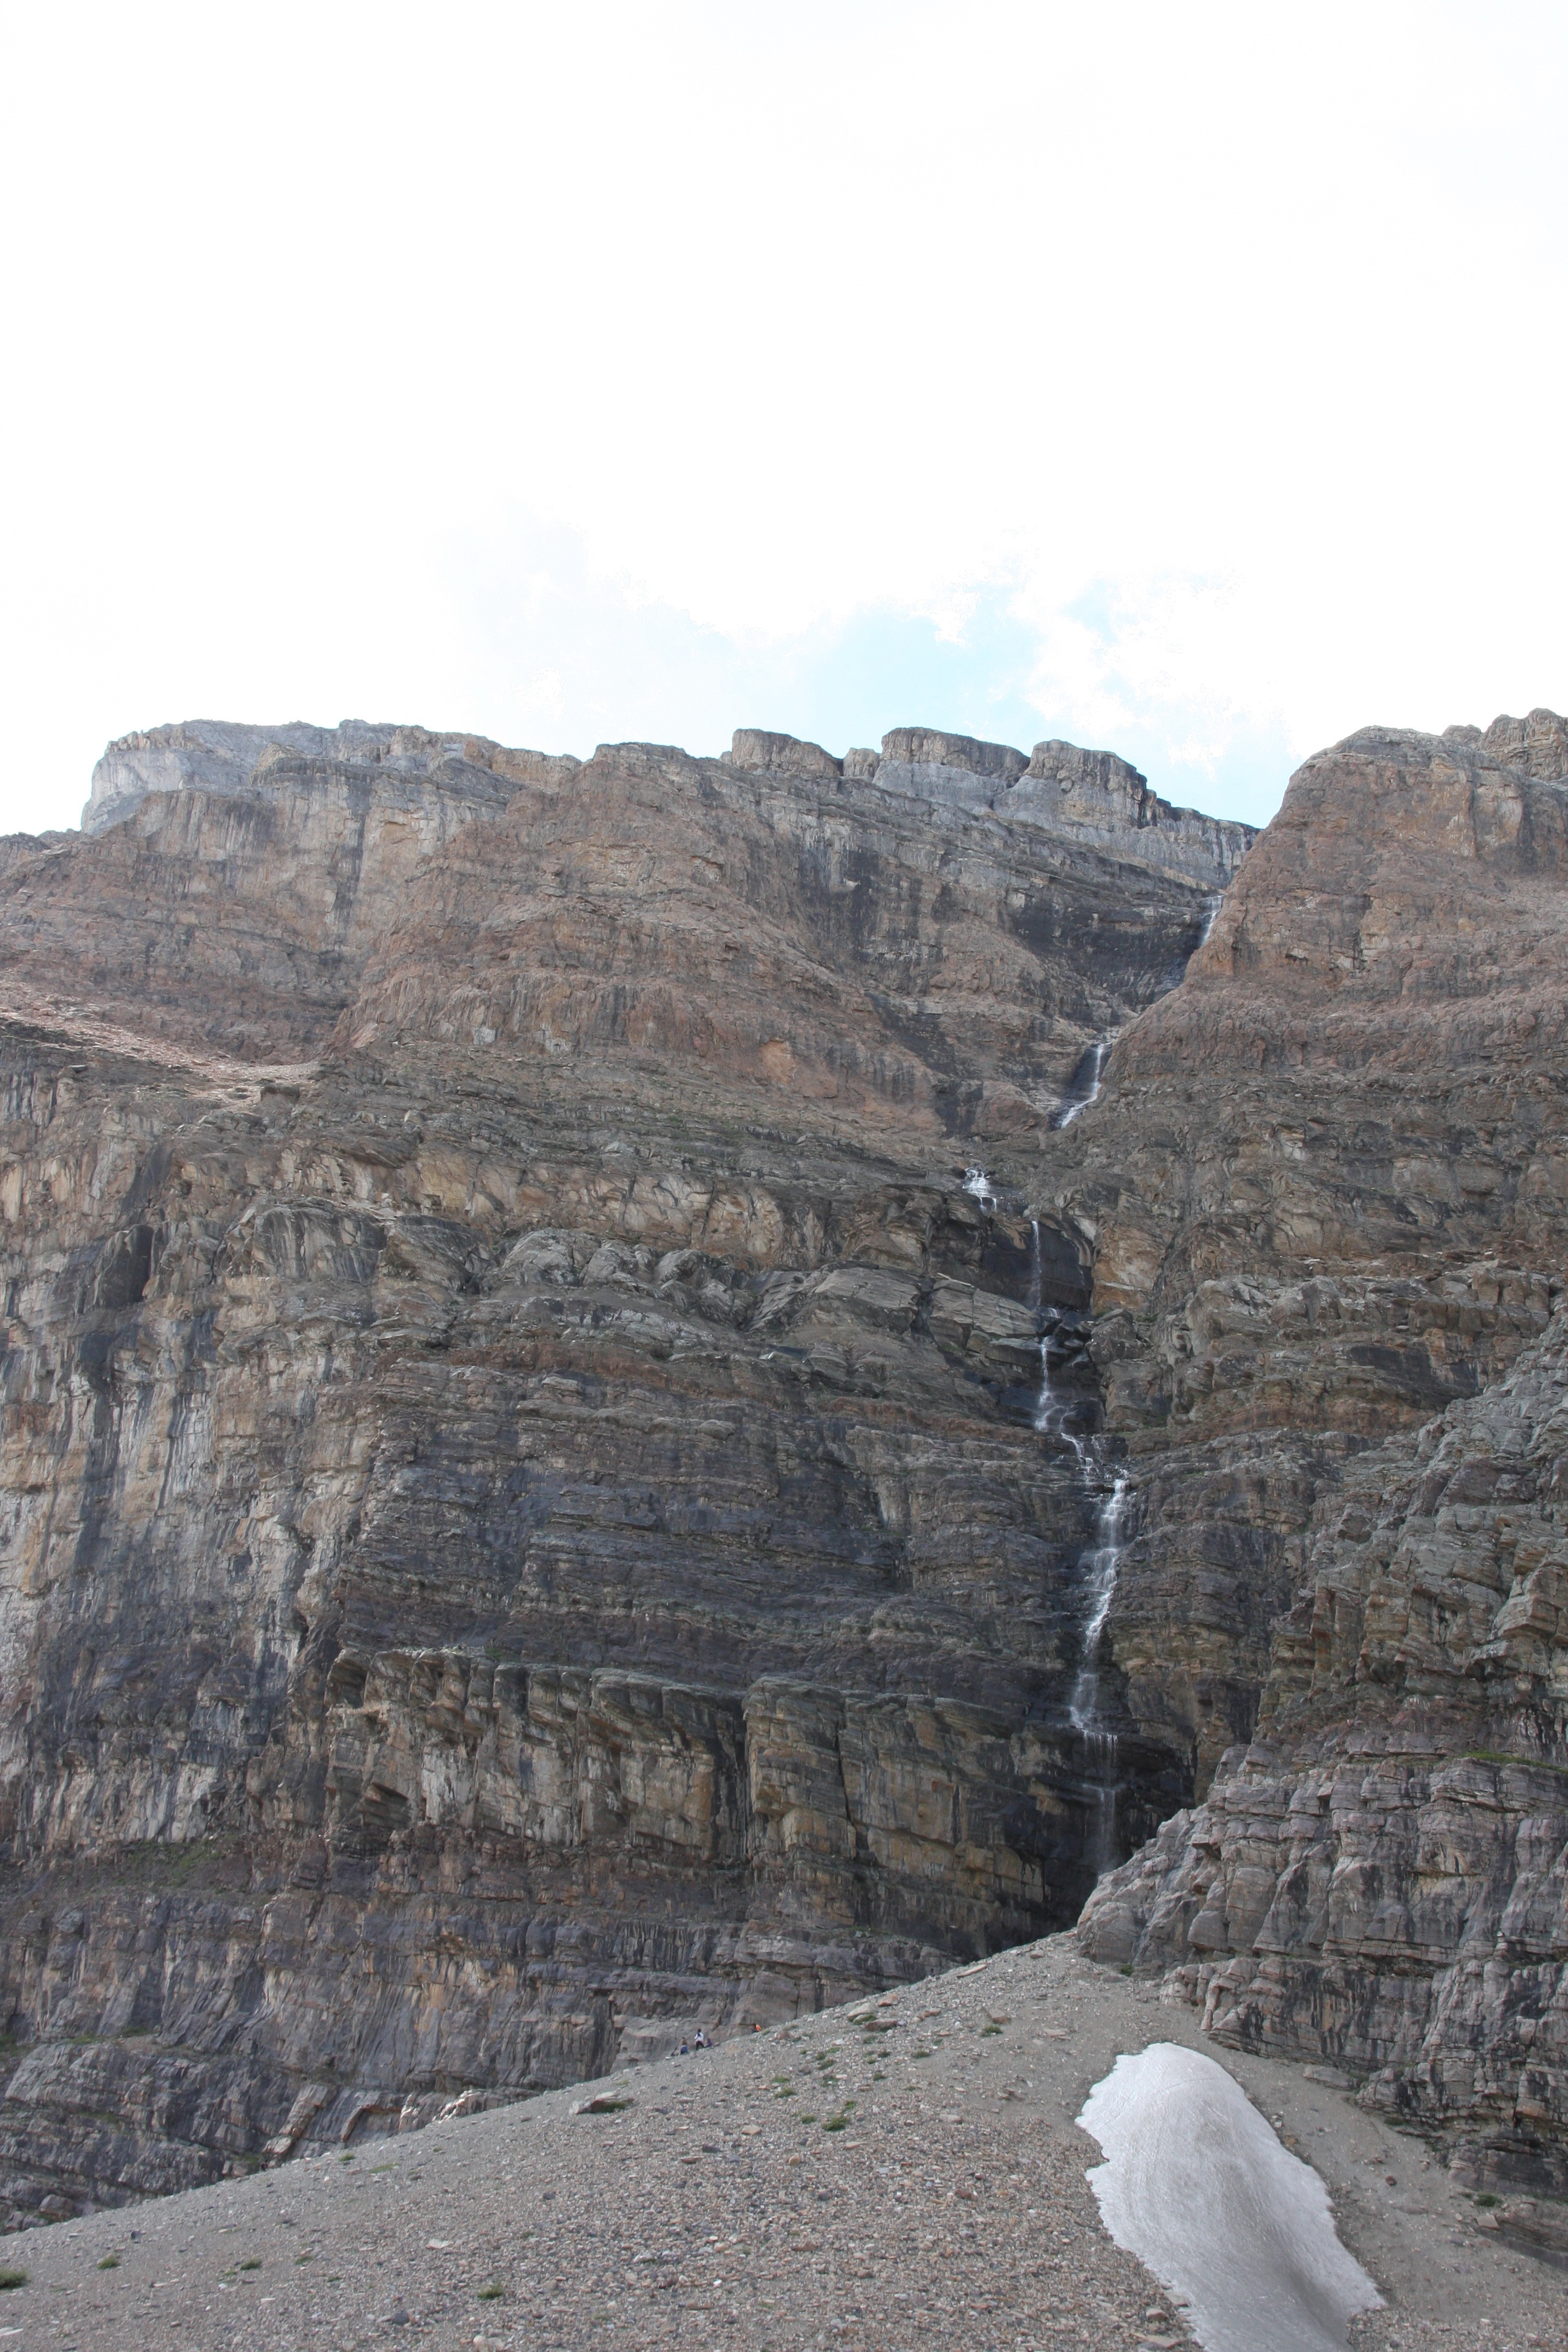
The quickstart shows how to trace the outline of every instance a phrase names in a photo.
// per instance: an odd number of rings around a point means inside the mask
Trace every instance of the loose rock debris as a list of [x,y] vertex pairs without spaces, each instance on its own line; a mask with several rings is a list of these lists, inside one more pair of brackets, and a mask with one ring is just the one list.
[[[0,2326],[52,2352],[345,2352],[419,2343],[451,2352],[629,2352],[648,2346],[764,2352],[840,2347],[889,2352],[947,2345],[969,2352],[1172,2352],[1196,2340],[1190,2313],[1102,2229],[1086,2175],[1100,2150],[1073,2120],[1118,2055],[1157,2042],[1202,2043],[1194,2012],[1082,1958],[1058,1937],[868,2002],[527,2102],[390,2137],[361,2137],[344,2158],[294,2161],[250,2178],[27,2233],[10,2242],[29,2279],[0,2306]],[[1304,2069],[1205,2046],[1327,2185],[1342,2236],[1388,2302],[1351,2326],[1351,2343],[1396,2352],[1516,2352],[1568,2342],[1568,2278],[1486,2238],[1486,2220],[1424,2150]]]

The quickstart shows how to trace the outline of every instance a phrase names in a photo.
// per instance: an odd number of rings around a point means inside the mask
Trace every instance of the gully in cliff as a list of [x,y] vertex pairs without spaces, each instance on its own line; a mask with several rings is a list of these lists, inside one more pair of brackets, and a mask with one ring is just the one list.
[[1103,1070],[1110,1050],[1110,1040],[1101,1040],[1088,1048],[1074,1069],[1066,1097],[1051,1118],[1050,1125],[1058,1130],[1070,1126],[1098,1097],[1100,1091]]

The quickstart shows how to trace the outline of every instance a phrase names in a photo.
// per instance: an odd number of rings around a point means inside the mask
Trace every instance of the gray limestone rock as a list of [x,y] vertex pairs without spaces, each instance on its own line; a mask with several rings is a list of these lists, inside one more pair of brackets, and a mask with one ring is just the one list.
[[348,770],[416,807],[429,799],[432,786],[447,795],[499,805],[520,782],[560,789],[582,764],[573,757],[512,751],[473,735],[433,733],[421,728],[345,721],[331,730],[300,721],[270,727],[195,720],[133,733],[110,743],[95,767],[81,826],[89,835],[123,820],[149,795],[194,791],[226,797],[276,799],[323,770]]
[[734,731],[729,760],[738,769],[810,778],[835,779],[843,773],[843,763],[816,744],[785,735],[742,728]]
[[1115,755],[1049,740],[1037,745],[1031,759],[1011,747],[913,728],[886,735],[874,778],[879,787],[1046,828],[1189,876],[1216,893],[1223,891],[1256,835],[1253,828],[1173,807],[1152,793],[1141,773]]

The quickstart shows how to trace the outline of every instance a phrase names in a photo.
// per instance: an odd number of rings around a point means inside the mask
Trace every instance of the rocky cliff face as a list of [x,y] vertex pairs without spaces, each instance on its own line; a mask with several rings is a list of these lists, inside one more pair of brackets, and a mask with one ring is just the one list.
[[411,730],[198,728],[127,739],[100,766],[85,834],[5,844],[0,894],[5,975],[5,1416],[0,1431],[0,2023],[7,2033],[0,2188],[13,2215],[207,2178],[227,2165],[593,2072],[681,2030],[787,2012],[1071,1917],[1105,1845],[1139,1843],[1193,1789],[1186,1748],[1128,1725],[1113,1789],[1076,1712],[1095,1537],[1116,1448],[1084,1449],[1099,1412],[1088,1320],[1092,1255],[1079,1225],[965,1171],[1004,1151],[1020,1176],[1084,1097],[1083,1064],[1178,980],[1211,912],[1215,844],[1199,820],[1076,827],[954,799],[777,738],[741,735],[727,762],[624,745],[583,764]]
[[1372,730],[1307,762],[1261,839],[1163,804],[1113,756],[903,730],[849,754],[744,730],[723,761],[618,745],[581,764],[409,730],[159,730],[107,755],[96,832],[4,845],[0,929],[8,988],[0,1717],[0,2021],[10,2033],[0,2185],[13,2206],[136,2190],[588,2073],[679,2030],[786,2012],[1070,1917],[1105,1862],[1082,1933],[1102,1958],[1163,1969],[1219,2032],[1333,2060],[1489,2179],[1563,2190],[1563,1607],[1554,1532],[1563,1392],[1568,725],[1546,712],[1434,738]]
[[1177,992],[1140,1022],[1113,1056],[1103,1105],[1075,1133],[1077,1214],[1096,1232],[1096,1339],[1112,1422],[1128,1432],[1143,1489],[1143,1518],[1109,1629],[1142,1730],[1194,1724],[1204,1805],[1168,1822],[1150,1849],[1099,1887],[1083,1937],[1102,1958],[1169,1968],[1219,2034],[1335,2061],[1378,2100],[1445,2137],[1472,2178],[1563,2195],[1568,1827],[1559,1507],[1564,1410],[1564,881],[1568,726],[1541,712],[1437,739],[1369,731],[1305,765]]

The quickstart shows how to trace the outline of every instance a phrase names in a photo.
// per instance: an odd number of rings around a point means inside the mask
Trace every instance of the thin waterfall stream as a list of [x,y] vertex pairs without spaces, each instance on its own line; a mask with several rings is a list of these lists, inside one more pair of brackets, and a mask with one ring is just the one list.
[[[1053,1386],[1050,1367],[1051,1335],[1044,1332],[1038,1341],[1040,1377],[1032,1419],[1036,1432],[1068,1445],[1072,1450],[1079,1475],[1087,1477],[1091,1465],[1088,1441],[1069,1426],[1069,1417],[1078,1408],[1078,1399],[1059,1396]],[[1031,1282],[1029,1304],[1037,1316],[1040,1312],[1042,1281],[1039,1221],[1031,1219]]]
[[[1102,1722],[1100,1672],[1103,1637],[1126,1549],[1131,1504],[1131,1481],[1119,1470],[1100,1495],[1090,1544],[1079,1557],[1084,1608],[1079,1664],[1068,1702],[1068,1719],[1082,1739],[1094,1811],[1085,1854],[1097,1878],[1115,1855],[1115,1815],[1119,1780],[1118,1738]],[[1049,1333],[1039,1338],[1040,1382],[1033,1414],[1035,1431],[1072,1449],[1078,1474],[1086,1482],[1102,1474],[1093,1441],[1078,1434],[1068,1423],[1079,1400],[1059,1395],[1052,1385]],[[1037,1316],[1042,1307],[1042,1265],[1039,1222],[1031,1219],[1030,1306]]]
[[1103,1070],[1110,1050],[1110,1039],[1104,1039],[1089,1047],[1080,1058],[1070,1081],[1068,1096],[1053,1115],[1050,1123],[1057,1129],[1066,1129],[1096,1100],[1100,1091]]
[[988,1172],[982,1165],[976,1164],[965,1169],[963,1190],[975,1199],[987,1213],[993,1213],[997,1206],[997,1196]]
[[1125,1552],[1130,1490],[1128,1478],[1119,1471],[1097,1511],[1093,1542],[1081,1558],[1087,1609],[1079,1662],[1068,1706],[1069,1719],[1083,1738],[1095,1810],[1086,1856],[1096,1877],[1115,1859],[1115,1811],[1119,1782],[1118,1738],[1103,1723],[1100,1700],[1100,1664],[1104,1633]]

